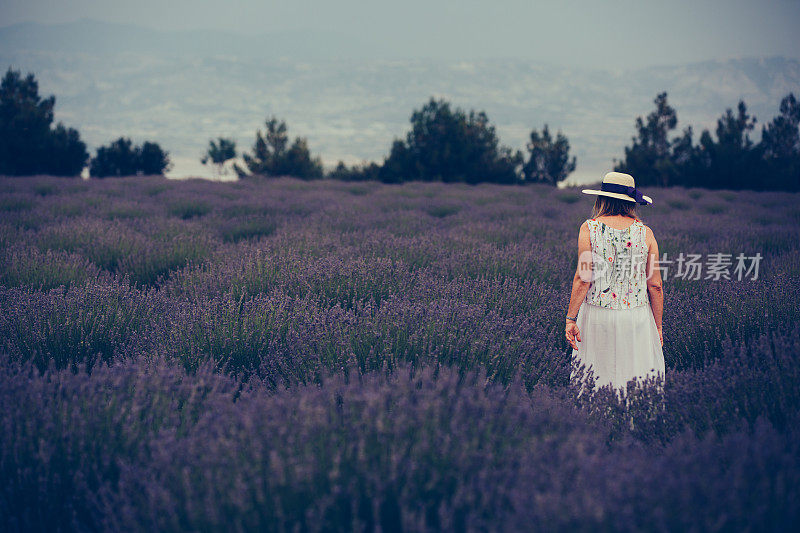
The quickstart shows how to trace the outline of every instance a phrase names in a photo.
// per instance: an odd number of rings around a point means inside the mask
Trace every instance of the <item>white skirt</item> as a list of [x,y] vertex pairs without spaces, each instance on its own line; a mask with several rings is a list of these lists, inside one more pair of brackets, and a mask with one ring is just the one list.
[[[579,350],[572,350],[573,365],[583,363],[586,368],[594,372],[595,388],[610,384],[616,389],[624,391],[630,379],[652,376],[658,377],[663,382],[665,371],[665,362],[657,327],[650,306],[644,305],[626,309],[607,309],[583,301],[577,316],[577,324],[580,332],[581,342],[576,342]],[[574,366],[571,378],[576,378]]]

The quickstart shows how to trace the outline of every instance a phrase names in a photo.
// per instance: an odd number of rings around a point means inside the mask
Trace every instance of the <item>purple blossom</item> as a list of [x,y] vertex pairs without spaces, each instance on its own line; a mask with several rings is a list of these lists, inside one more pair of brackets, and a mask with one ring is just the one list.
[[401,186],[284,179],[220,183],[137,178],[89,182],[41,177],[0,180],[0,476],[0,530],[304,529],[521,530],[538,523],[555,530],[787,529],[798,520],[796,487],[800,486],[800,310],[798,195],[786,193],[706,191],[700,196],[679,188],[652,190],[658,204],[642,210],[664,253],[762,253],[758,281],[664,279],[666,381],[631,383],[625,396],[606,388],[579,390],[570,379],[573,362],[561,331],[574,267],[575,237],[590,205],[561,199],[566,193],[548,187],[410,183]]

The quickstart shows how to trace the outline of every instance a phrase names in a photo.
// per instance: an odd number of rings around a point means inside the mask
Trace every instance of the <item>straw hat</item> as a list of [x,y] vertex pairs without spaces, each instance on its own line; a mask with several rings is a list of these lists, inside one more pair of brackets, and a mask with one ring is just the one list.
[[633,177],[627,174],[616,172],[609,172],[604,176],[600,190],[584,189],[581,191],[586,194],[600,195],[638,203],[644,205],[652,204],[652,200],[649,196],[643,195],[635,187],[635,182]]

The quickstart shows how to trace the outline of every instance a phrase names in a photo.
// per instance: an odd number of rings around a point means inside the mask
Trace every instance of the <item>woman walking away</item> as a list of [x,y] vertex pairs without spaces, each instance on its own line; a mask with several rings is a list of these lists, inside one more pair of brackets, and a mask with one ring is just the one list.
[[597,195],[591,218],[581,224],[578,240],[579,257],[566,318],[566,338],[573,349],[573,379],[580,363],[593,371],[596,386],[610,385],[616,389],[626,389],[629,380],[651,375],[663,380],[665,369],[662,328],[663,296],[661,275],[658,266],[658,246],[651,229],[642,223],[636,212],[636,204],[649,205],[653,201],[636,190],[633,176],[616,172],[605,174],[600,190],[583,189],[583,193]]

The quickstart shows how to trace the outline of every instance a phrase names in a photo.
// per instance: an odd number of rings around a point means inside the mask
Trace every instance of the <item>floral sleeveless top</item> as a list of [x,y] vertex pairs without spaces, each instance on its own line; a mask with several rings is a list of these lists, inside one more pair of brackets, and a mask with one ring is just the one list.
[[592,279],[585,301],[590,304],[613,309],[627,309],[649,304],[646,281],[646,265],[648,250],[646,242],[646,229],[643,223],[637,220],[626,229],[615,229],[595,219],[588,219],[588,224],[591,244],[593,268]]

